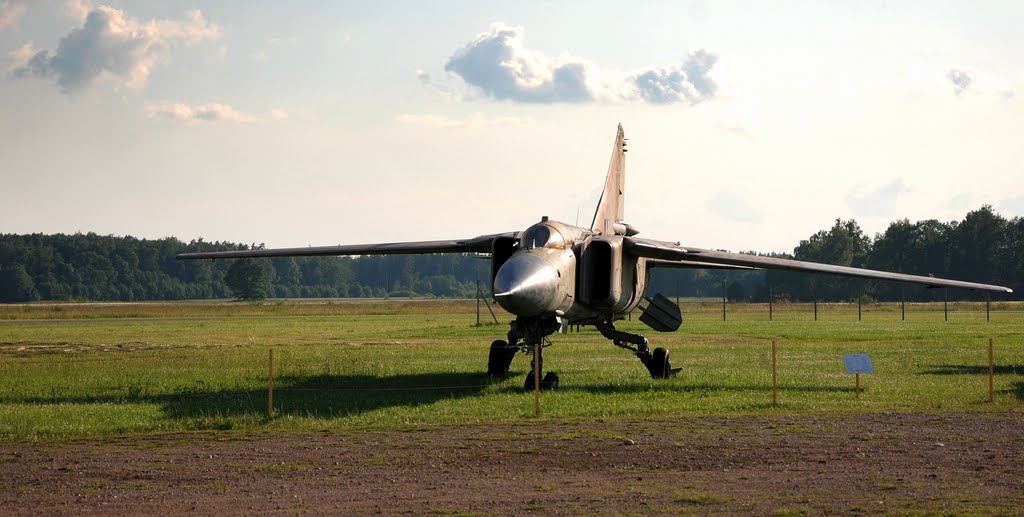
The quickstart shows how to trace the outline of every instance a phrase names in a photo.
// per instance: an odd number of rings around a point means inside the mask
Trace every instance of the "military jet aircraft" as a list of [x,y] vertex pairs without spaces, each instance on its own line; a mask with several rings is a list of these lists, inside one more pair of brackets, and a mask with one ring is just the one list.
[[[461,240],[429,241],[190,253],[178,254],[177,260],[258,257],[460,253],[482,253],[490,257],[493,294],[498,304],[514,316],[505,340],[495,340],[489,349],[488,374],[495,377],[506,376],[517,351],[534,356],[525,386],[528,390],[536,385],[533,371],[542,372],[542,350],[550,344],[549,336],[571,325],[592,325],[616,346],[633,351],[654,378],[666,378],[675,375],[666,348],[651,349],[647,337],[617,330],[614,323],[639,307],[643,313],[639,320],[657,331],[676,331],[681,324],[681,314],[677,305],[660,295],[644,297],[645,288],[651,268],[779,269],[906,282],[935,287],[951,287],[1008,293],[1013,290],[1001,286],[825,264],[725,252],[636,237],[638,231],[624,220],[624,188],[626,145],[623,129],[619,124],[603,191],[590,227],[580,227],[544,218],[524,231],[492,234]],[[549,371],[538,384],[548,389],[558,386],[558,375]]]

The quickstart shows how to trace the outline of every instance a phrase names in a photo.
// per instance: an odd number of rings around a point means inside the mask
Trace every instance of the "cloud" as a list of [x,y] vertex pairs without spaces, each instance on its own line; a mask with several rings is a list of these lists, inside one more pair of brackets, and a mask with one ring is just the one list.
[[727,191],[723,190],[717,193],[713,198],[706,203],[706,207],[714,213],[728,220],[745,223],[757,223],[761,221],[764,214],[741,198]]
[[451,102],[461,100],[462,96],[454,89],[445,84],[435,81],[430,73],[422,69],[417,69],[415,72],[416,77],[419,81],[432,95],[437,102]]
[[848,192],[845,198],[846,203],[858,216],[873,217],[891,216],[895,209],[900,196],[911,191],[904,183],[901,177],[889,183],[873,190],[867,191],[863,186],[859,186]]
[[27,42],[21,47],[7,54],[5,64],[0,72],[6,75],[16,75],[15,71],[25,68],[28,63],[36,52],[32,42]]
[[65,13],[81,21],[84,21],[89,13],[93,9],[86,0],[64,0],[64,9]]
[[653,104],[670,104],[684,101],[695,104],[713,97],[717,87],[708,74],[719,57],[702,49],[689,55],[687,59],[681,66],[662,67],[649,70],[631,77],[642,99]]
[[15,25],[26,10],[27,6],[24,2],[16,0],[0,0],[0,31]]
[[969,87],[971,85],[972,79],[971,75],[966,71],[954,68],[949,70],[946,75],[946,78],[953,84],[955,95],[959,96],[965,92]]
[[124,11],[102,5],[88,12],[82,27],[73,29],[60,40],[57,50],[52,54],[46,50],[38,51],[22,66],[11,71],[16,76],[54,77],[62,92],[69,93],[85,89],[100,81],[110,81],[116,88],[141,89],[158,61],[164,58],[170,48],[180,45],[191,45],[207,40],[220,38],[220,27],[207,21],[199,10],[190,11],[185,21],[159,20],[141,21],[126,15]]
[[958,97],[968,94],[973,96],[992,97],[1001,101],[1008,101],[1014,98],[1021,85],[1021,81],[989,74],[982,71],[966,68],[950,68],[944,78],[953,84],[953,93]]
[[422,114],[403,114],[396,117],[395,121],[400,124],[418,126],[433,129],[453,129],[474,128],[515,125],[519,125],[532,123],[532,119],[517,117],[498,117],[488,118],[479,112],[464,118],[452,118],[438,115]]
[[[195,106],[180,102],[165,101],[147,103],[145,107],[146,114],[151,118],[164,118],[183,122],[190,126],[205,123],[229,122],[247,124],[266,122],[267,118],[241,113],[232,106],[221,103],[213,102]],[[269,120],[282,120],[287,118],[287,114],[284,110],[274,109],[269,115]]]
[[[689,55],[682,65],[652,68],[625,75],[611,81],[599,80],[605,75],[595,65],[584,59],[565,54],[553,58],[524,46],[524,28],[496,23],[453,54],[445,64],[445,71],[456,75],[489,98],[525,103],[573,103],[642,101],[654,104],[695,103],[711,98],[717,89],[709,74],[718,57],[702,49]],[[430,78],[417,74],[427,84]]]

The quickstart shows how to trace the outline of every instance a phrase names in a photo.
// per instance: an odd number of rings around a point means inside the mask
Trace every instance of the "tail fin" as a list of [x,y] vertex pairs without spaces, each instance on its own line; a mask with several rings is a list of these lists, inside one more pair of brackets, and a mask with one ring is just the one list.
[[615,234],[615,225],[624,220],[624,186],[625,164],[625,140],[622,125],[619,124],[605,183],[590,230],[607,235]]

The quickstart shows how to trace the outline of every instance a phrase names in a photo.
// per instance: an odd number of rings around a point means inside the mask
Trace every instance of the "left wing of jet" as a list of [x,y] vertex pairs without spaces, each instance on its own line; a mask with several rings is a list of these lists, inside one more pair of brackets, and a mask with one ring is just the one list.
[[347,245],[288,248],[182,253],[176,256],[176,260],[260,257],[307,256],[381,255],[394,254],[475,253],[490,253],[492,249],[492,240],[501,237],[515,237],[515,232],[500,234],[484,235],[469,239],[457,240],[425,241]]
[[633,255],[652,259],[682,263],[698,263],[738,266],[761,269],[771,269],[808,272],[905,282],[925,285],[931,287],[950,287],[1006,293],[1013,293],[1012,289],[1001,286],[915,275],[801,261],[685,247],[675,243],[630,237],[624,239],[625,250]]

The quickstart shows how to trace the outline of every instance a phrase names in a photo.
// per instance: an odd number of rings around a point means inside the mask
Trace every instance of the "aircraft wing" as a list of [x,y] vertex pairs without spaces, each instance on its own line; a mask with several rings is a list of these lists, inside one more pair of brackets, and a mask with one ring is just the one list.
[[656,259],[647,259],[646,264],[648,268],[692,269],[740,270],[751,270],[760,269],[754,267],[712,263],[708,262],[692,261],[683,261]]
[[817,273],[914,283],[934,287],[950,287],[1006,293],[1013,293],[1012,289],[1001,286],[915,275],[801,261],[685,247],[675,243],[630,237],[625,237],[624,242],[625,249],[634,255],[654,259],[684,263],[708,263],[764,269],[771,269]]
[[382,255],[395,254],[475,253],[490,253],[493,239],[500,237],[514,237],[516,232],[478,236],[474,238],[459,240],[424,241],[346,245],[267,249],[259,249],[224,251],[183,253],[176,255],[177,260],[232,258],[261,257],[304,256]]

